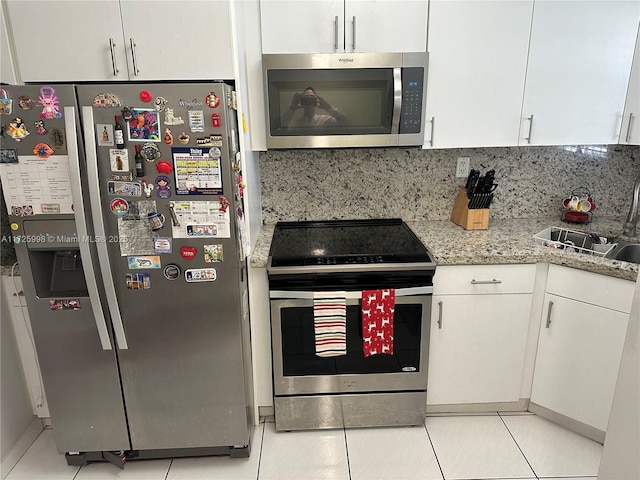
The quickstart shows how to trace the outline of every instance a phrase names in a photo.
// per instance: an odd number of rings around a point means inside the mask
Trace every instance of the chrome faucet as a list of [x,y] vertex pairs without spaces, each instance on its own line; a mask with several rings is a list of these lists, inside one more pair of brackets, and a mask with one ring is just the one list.
[[630,209],[625,222],[623,225],[623,234],[629,236],[636,236],[637,223],[640,216],[638,212],[638,208],[640,193],[640,174],[635,181],[632,200],[631,204]]

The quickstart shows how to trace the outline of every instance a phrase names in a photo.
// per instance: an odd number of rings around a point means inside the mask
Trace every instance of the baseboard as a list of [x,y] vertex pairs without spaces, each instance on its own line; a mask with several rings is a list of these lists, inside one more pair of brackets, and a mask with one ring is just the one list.
[[427,404],[426,410],[427,414],[444,413],[481,413],[494,412],[525,412],[528,410],[529,402],[529,398],[522,398],[516,402],[473,403],[465,404],[428,405]]
[[529,411],[543,418],[574,432],[591,439],[599,443],[604,444],[606,432],[566,416],[550,410],[534,403],[530,402],[529,407]]
[[34,419],[21,436],[17,443],[13,446],[2,460],[0,467],[1,478],[4,480],[37,438],[43,430],[43,424],[41,419],[34,417]]

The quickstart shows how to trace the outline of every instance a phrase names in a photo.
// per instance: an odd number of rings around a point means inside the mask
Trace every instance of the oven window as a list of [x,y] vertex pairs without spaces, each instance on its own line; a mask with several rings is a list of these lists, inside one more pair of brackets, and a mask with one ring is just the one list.
[[390,67],[376,69],[355,69],[333,70],[328,69],[300,70],[267,70],[269,121],[271,136],[357,135],[362,134],[390,134],[392,125],[394,92],[393,71]]
[[422,312],[422,304],[396,304],[394,315],[394,355],[383,354],[364,357],[363,348],[361,307],[357,305],[347,305],[347,354],[343,356],[325,358],[316,356],[315,351],[314,318],[312,307],[294,307],[282,308],[280,312],[282,339],[283,376],[390,373],[406,371],[419,371]]

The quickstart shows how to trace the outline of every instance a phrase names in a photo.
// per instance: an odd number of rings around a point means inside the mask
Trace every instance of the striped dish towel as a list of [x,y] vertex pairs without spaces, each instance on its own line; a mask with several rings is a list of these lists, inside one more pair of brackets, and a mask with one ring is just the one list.
[[314,318],[315,340],[316,355],[320,357],[330,357],[346,355],[346,292],[342,291],[335,292],[314,292]]

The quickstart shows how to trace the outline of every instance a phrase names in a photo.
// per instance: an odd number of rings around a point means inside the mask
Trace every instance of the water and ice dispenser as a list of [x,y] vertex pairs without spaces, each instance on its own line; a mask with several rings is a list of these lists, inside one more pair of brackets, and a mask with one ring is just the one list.
[[74,220],[25,220],[23,223],[30,266],[37,297],[42,298],[67,297],[88,297],[88,291],[84,275]]

